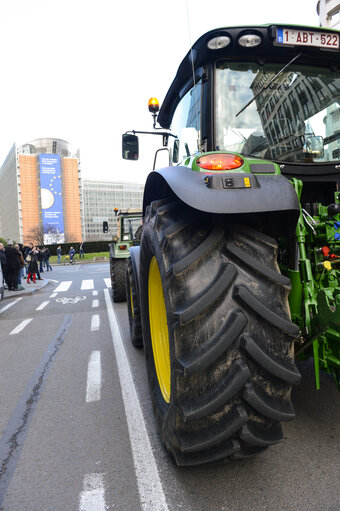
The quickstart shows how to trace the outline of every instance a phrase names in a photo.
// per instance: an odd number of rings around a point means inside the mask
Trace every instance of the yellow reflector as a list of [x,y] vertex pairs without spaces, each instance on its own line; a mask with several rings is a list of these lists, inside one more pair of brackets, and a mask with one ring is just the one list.
[[329,271],[332,269],[332,266],[330,261],[324,261],[323,264],[324,268]]

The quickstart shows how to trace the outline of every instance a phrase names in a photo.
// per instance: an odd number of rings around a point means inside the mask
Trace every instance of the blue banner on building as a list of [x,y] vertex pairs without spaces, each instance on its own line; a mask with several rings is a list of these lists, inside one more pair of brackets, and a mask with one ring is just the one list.
[[61,243],[65,240],[64,233],[63,208],[62,191],[60,156],[55,154],[39,154],[40,172],[41,203],[42,211],[42,220],[44,231],[44,243],[48,244],[55,243]]

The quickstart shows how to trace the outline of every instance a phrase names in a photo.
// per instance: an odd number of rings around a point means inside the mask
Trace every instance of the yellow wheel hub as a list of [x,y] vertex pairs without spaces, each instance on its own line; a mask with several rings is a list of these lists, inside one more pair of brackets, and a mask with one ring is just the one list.
[[150,262],[148,286],[149,306],[149,317],[153,354],[159,386],[164,400],[168,403],[170,402],[171,384],[171,377],[170,354],[168,329],[164,296],[161,278],[157,261],[154,256]]
[[134,309],[133,305],[132,290],[130,286],[130,301],[131,313],[133,320],[134,318]]

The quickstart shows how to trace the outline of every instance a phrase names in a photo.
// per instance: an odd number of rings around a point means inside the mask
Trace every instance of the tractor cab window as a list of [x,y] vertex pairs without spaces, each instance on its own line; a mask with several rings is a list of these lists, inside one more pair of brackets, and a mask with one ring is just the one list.
[[[230,151],[281,162],[313,163],[339,161],[340,157],[340,70],[333,71],[328,67],[317,67],[293,63],[266,88],[262,88],[283,68],[284,63],[267,63],[262,66],[254,62],[236,62],[220,61],[216,67],[216,149]],[[260,91],[255,100],[245,108],[246,104]]]
[[128,241],[132,241],[135,237],[135,234],[137,230],[142,224],[142,219],[138,217],[139,218],[128,217],[124,217],[122,220],[122,240]]
[[190,155],[196,154],[198,152],[198,148],[201,125],[201,80],[196,85],[187,92],[180,101],[173,117],[171,131],[179,138],[169,140],[169,144],[171,148],[173,163],[180,163]]

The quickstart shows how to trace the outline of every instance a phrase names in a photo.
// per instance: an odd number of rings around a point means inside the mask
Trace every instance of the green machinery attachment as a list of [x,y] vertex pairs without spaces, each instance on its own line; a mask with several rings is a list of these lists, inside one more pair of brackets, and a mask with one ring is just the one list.
[[[327,206],[317,203],[308,204],[308,210],[301,207],[300,215],[296,229],[296,239],[290,243],[297,245],[295,270],[288,268],[283,264],[281,270],[289,276],[292,284],[292,290],[289,297],[292,319],[295,323],[299,325],[301,334],[297,341],[296,350],[297,359],[304,360],[313,355],[315,374],[316,388],[320,390],[320,369],[332,375],[339,391],[340,389],[340,192],[334,192],[334,203]],[[304,183],[294,177],[291,181],[300,200]],[[287,247],[283,246],[282,250],[283,254]]]

